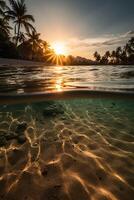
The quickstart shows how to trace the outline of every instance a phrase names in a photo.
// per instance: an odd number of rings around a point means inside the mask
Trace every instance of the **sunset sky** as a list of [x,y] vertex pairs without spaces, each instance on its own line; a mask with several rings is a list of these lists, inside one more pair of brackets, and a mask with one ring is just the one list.
[[134,35],[134,0],[26,0],[29,12],[34,15],[36,20],[36,25],[37,31],[41,33],[41,37],[51,43],[58,41],[64,42],[66,46],[68,54],[83,56],[88,57],[96,50],[102,53],[107,50],[111,50],[115,48],[119,45],[125,44],[128,39]]

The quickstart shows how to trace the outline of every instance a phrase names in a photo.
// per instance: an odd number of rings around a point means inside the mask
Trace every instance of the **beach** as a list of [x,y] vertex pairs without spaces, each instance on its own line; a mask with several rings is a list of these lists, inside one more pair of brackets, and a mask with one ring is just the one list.
[[31,61],[25,60],[15,59],[1,58],[0,59],[0,67],[5,67],[3,66],[8,67],[15,67],[19,66],[22,67],[20,66],[25,67],[23,66],[27,67],[29,67],[32,66],[30,67],[37,66],[43,66],[46,64],[43,62]]
[[134,193],[134,178],[133,174],[134,164],[134,157],[133,153],[134,149],[133,121],[134,117],[133,102],[120,100],[116,101],[110,100],[96,100],[83,99],[79,100],[62,101],[38,103],[27,105],[1,106],[0,113],[0,142],[3,137],[6,143],[1,143],[0,154],[0,199],[9,200],[65,200],[105,200],[117,200],[121,199],[126,200],[131,200]]

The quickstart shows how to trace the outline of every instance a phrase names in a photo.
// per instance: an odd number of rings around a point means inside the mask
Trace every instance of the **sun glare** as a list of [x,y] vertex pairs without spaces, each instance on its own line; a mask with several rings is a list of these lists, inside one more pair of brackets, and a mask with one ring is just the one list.
[[57,56],[58,55],[65,55],[66,53],[66,51],[65,44],[60,42],[56,42],[58,43],[54,43],[53,46],[52,46]]

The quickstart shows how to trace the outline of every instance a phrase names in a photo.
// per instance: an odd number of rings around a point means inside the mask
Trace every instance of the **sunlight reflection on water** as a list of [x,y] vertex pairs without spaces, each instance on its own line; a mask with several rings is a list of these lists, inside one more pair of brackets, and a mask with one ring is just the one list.
[[61,91],[65,89],[76,88],[86,88],[94,90],[115,90],[134,91],[134,77],[132,76],[127,77],[122,75],[123,74],[134,70],[134,66],[50,66],[22,67],[23,66],[14,67],[13,66],[7,67],[5,66],[0,68],[0,93],[25,93],[34,92],[32,93],[40,92],[44,92],[53,90],[57,91]]

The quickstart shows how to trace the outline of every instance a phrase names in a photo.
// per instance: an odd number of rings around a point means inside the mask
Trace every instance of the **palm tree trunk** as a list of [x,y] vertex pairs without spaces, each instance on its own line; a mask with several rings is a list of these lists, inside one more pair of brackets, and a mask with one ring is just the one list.
[[34,49],[33,45],[35,44],[32,44],[32,58],[31,59],[33,60]]
[[16,41],[16,46],[17,48],[19,38],[20,32],[20,22],[18,25],[18,29]]

